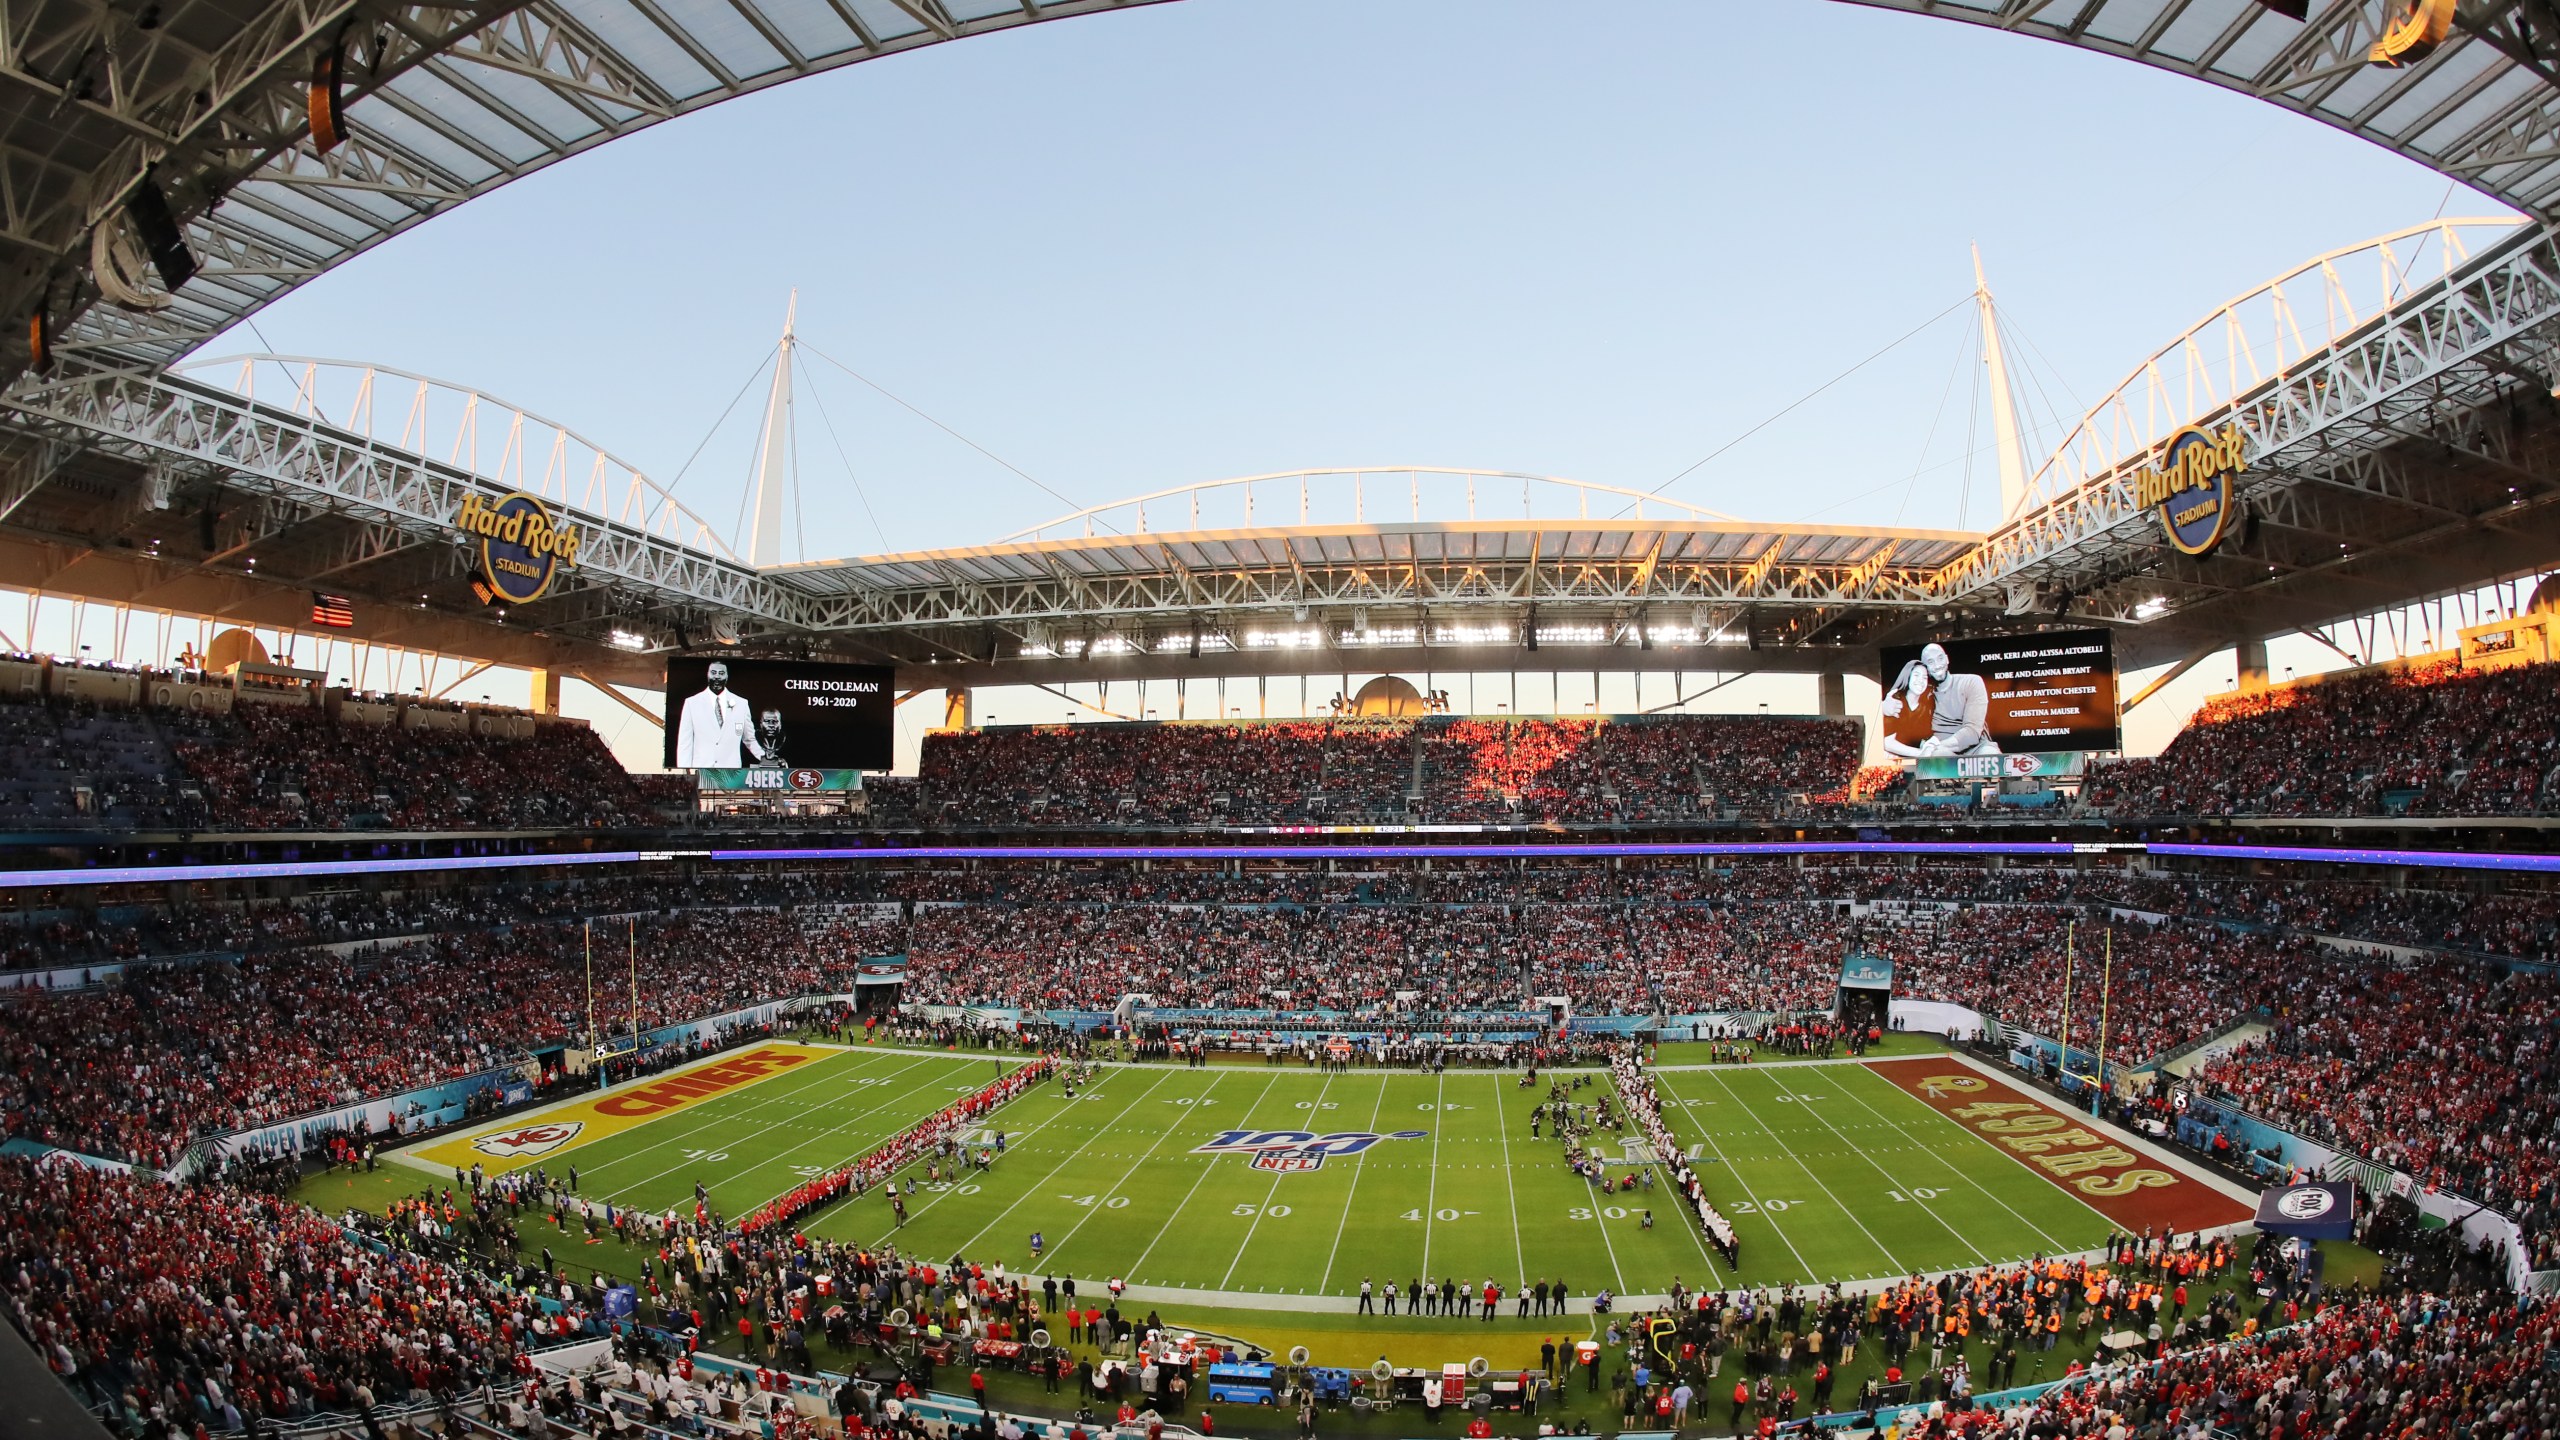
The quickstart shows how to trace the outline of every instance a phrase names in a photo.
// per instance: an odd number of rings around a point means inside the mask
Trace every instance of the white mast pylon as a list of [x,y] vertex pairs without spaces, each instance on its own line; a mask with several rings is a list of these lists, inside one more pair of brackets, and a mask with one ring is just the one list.
[[796,288],[792,291],[778,351],[756,466],[756,486],[748,548],[749,564],[759,568],[779,564],[784,494],[788,482],[793,430],[791,413],[793,397],[792,365],[795,346]]
[[2021,512],[2027,502],[2027,476],[2013,390],[2010,383],[1993,298],[1985,280],[1978,243],[1971,250],[1976,280],[1975,297],[1979,312],[1983,341],[1983,358],[1992,405],[2001,494],[2000,522],[2004,524]]

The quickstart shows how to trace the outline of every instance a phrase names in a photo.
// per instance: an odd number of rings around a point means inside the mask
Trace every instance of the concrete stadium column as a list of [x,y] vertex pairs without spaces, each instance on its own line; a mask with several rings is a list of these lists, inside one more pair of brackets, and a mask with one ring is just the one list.
[[944,729],[968,729],[972,724],[972,691],[964,687],[947,687],[945,693],[945,714]]
[[561,686],[562,675],[557,670],[535,669],[530,672],[531,708],[536,714],[555,715],[560,714]]
[[2235,647],[2235,657],[2237,672],[2237,689],[2243,692],[2262,691],[2268,687],[2268,659],[2265,641],[2258,639],[2240,641]]
[[1825,717],[1845,717],[1848,713],[1845,696],[1845,673],[1838,671],[1826,671],[1819,676],[1819,713]]

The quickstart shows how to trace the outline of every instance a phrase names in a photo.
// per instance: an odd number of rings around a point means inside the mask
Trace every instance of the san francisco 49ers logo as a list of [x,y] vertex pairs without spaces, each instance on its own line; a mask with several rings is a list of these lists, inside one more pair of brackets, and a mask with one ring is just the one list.
[[806,768],[790,770],[786,779],[791,789],[809,791],[823,788],[826,781],[826,774],[822,770]]
[[472,1142],[473,1149],[496,1158],[511,1159],[540,1155],[555,1150],[580,1134],[585,1127],[583,1122],[570,1121],[534,1124],[511,1131],[479,1137]]

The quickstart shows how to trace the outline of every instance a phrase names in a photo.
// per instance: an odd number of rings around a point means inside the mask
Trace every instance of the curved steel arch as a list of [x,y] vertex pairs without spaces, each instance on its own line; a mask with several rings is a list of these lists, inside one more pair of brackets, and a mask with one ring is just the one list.
[[[224,387],[250,403],[259,401],[258,367],[274,365],[291,385],[281,407],[376,444],[392,446],[709,556],[744,563],[727,538],[640,469],[568,426],[473,387],[383,365],[322,357],[259,353],[190,360],[170,366],[172,372]],[[265,403],[279,404],[271,391]]]
[[[165,0],[150,31],[84,0],[33,0],[0,19],[0,74],[66,97],[0,117],[0,247],[40,258],[0,279],[2,361],[24,363],[23,316],[43,305],[57,317],[58,348],[128,363],[165,364],[308,279],[442,212],[543,166],[658,122],[804,75],[969,36],[1164,0],[701,0],[680,9],[654,0],[489,0],[463,5],[344,0]],[[2446,42],[2413,63],[2383,69],[2368,58],[2410,0],[2315,0],[2308,23],[2287,20],[2254,0],[1848,0],[2048,39],[2166,69],[2287,108],[2371,140],[2548,220],[2560,214],[2560,78],[2542,57],[2560,52],[2560,35],[2537,32],[2541,0],[2471,0]],[[160,309],[142,314],[92,302],[80,279],[94,228],[112,225],[149,174],[170,194],[203,271]],[[350,45],[352,138],[323,154],[310,141],[307,81],[318,53]]]
[[2431,221],[2317,255],[2218,306],[2136,364],[2114,388],[2086,410],[2031,476],[2019,511],[2003,517],[2003,524],[2040,509],[2140,458],[2146,459],[2183,426],[2231,404],[2238,396],[2324,358],[2345,337],[2404,305],[2421,302],[2433,285],[2454,275],[2480,250],[2492,249],[2524,232],[2517,222],[2499,218],[2459,218]]

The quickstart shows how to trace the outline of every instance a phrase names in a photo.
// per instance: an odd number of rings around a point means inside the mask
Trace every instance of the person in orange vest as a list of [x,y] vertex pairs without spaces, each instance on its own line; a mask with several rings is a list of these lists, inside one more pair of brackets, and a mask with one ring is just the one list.
[[1742,1425],[1746,1414],[1749,1408],[1751,1395],[1749,1384],[1746,1380],[1737,1380],[1733,1393],[1733,1403],[1732,1422],[1738,1431]]

